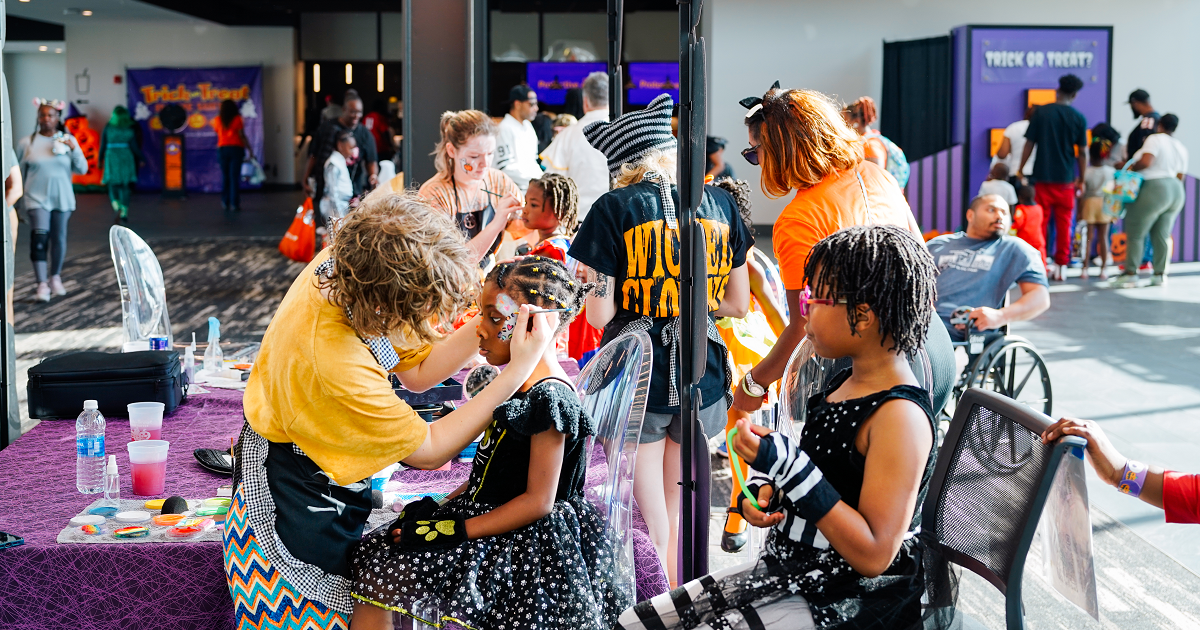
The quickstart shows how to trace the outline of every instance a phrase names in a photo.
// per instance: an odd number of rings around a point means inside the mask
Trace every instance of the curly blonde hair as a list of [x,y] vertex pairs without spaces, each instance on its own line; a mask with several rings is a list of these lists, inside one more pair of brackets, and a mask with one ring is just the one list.
[[746,120],[747,125],[760,144],[758,152],[761,169],[761,188],[768,197],[778,198],[793,190],[802,190],[812,187],[831,174],[856,167],[864,158],[862,137],[848,126],[839,108],[830,97],[818,91],[773,88],[764,95],[761,109]]
[[464,236],[446,213],[437,210],[411,192],[371,195],[336,227],[331,255],[335,267],[331,278],[321,278],[320,286],[327,290],[331,303],[349,310],[352,328],[362,337],[398,336],[414,347],[430,344],[442,336],[438,329],[449,322],[473,300],[478,284],[478,274]]
[[641,182],[646,172],[655,171],[663,174],[669,184],[677,184],[677,151],[652,150],[644,155],[641,160],[633,164],[621,164],[620,171],[614,178],[613,189],[623,188]]

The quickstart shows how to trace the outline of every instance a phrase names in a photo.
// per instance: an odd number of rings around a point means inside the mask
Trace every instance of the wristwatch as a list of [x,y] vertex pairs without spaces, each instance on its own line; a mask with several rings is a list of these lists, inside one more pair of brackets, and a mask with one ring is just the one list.
[[766,392],[764,387],[755,382],[750,371],[747,371],[742,383],[742,386],[745,393],[752,397],[759,398],[765,396]]

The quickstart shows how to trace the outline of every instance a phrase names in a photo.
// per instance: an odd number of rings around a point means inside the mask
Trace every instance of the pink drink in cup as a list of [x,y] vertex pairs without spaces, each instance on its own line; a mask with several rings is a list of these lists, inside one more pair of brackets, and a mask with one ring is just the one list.
[[140,402],[127,404],[132,441],[147,440],[161,440],[161,428],[165,405],[159,402]]
[[164,493],[166,463],[169,447],[169,442],[161,440],[139,440],[127,444],[131,464],[133,493],[142,496],[152,496]]

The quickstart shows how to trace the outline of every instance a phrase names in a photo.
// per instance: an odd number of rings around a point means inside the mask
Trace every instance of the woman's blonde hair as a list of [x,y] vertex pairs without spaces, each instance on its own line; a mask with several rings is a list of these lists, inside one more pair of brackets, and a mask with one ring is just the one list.
[[761,108],[745,121],[760,144],[758,150],[762,191],[769,196],[777,199],[792,190],[802,190],[812,187],[831,174],[856,167],[863,159],[863,141],[860,135],[849,127],[841,114],[841,110],[830,97],[817,91],[773,88],[764,95]]
[[333,276],[320,279],[320,286],[327,289],[331,303],[349,310],[353,329],[364,338],[387,336],[398,337],[418,348],[442,337],[437,328],[450,321],[473,300],[478,283],[478,274],[464,236],[447,214],[433,208],[411,191],[406,193],[372,194],[336,227],[332,245]]
[[677,184],[677,151],[652,150],[644,155],[637,163],[621,165],[619,173],[614,177],[613,189],[622,188],[641,182],[647,172],[656,171],[665,176],[669,184]]
[[494,135],[498,134],[498,128],[489,116],[479,110],[463,110],[461,111],[447,111],[442,114],[440,121],[440,138],[432,154],[435,160],[435,166],[439,174],[450,176],[454,170],[453,160],[449,157],[446,149],[447,143],[452,144],[457,148],[463,146],[475,137],[483,135]]

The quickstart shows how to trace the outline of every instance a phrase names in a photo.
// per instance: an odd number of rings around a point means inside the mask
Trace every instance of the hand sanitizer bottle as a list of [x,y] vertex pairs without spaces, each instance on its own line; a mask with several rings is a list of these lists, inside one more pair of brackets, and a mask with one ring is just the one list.
[[120,497],[120,482],[117,464],[115,455],[109,455],[104,481],[104,489],[105,505],[117,507]]

